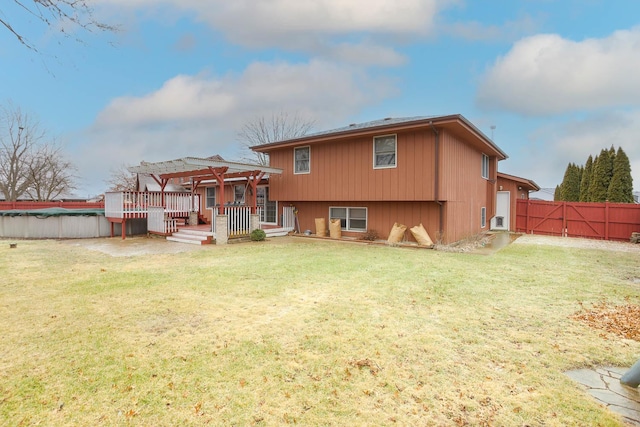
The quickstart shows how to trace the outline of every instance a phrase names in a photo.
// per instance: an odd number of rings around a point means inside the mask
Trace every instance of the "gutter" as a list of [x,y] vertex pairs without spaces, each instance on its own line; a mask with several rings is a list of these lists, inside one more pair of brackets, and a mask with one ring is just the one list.
[[434,172],[434,197],[435,201],[439,206],[439,228],[438,233],[442,239],[443,231],[443,211],[444,207],[439,195],[440,172],[439,163],[439,155],[440,135],[438,131],[433,124],[433,121],[429,121],[429,125],[431,128],[435,136],[435,151],[434,155],[435,159]]

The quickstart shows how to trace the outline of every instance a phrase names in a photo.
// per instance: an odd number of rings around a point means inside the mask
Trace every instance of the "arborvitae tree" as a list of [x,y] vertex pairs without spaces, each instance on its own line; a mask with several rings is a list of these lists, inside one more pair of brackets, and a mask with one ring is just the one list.
[[631,169],[628,157],[621,147],[619,147],[613,163],[613,172],[608,191],[608,199],[610,202],[623,203],[633,203],[633,180],[631,174]]
[[605,202],[607,199],[607,194],[613,171],[613,162],[610,154],[610,150],[602,149],[595,163],[594,162],[593,172],[589,189],[589,198],[591,202]]
[[571,162],[567,167],[562,184],[560,186],[560,200],[566,201],[575,202],[579,201],[580,189],[581,170],[578,166]]
[[561,186],[559,185],[557,185],[555,189],[554,196],[554,201],[561,201]]
[[583,170],[580,187],[580,193],[579,202],[589,202],[589,188],[593,171],[593,159],[591,155],[589,156]]

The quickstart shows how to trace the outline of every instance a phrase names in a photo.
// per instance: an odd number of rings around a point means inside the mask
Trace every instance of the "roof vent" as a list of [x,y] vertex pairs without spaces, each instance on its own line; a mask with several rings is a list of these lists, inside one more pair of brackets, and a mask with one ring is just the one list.
[[384,121],[388,121],[392,119],[391,117],[386,117],[388,118],[384,118]]
[[356,123],[353,123],[349,124],[349,127],[355,127],[356,125]]

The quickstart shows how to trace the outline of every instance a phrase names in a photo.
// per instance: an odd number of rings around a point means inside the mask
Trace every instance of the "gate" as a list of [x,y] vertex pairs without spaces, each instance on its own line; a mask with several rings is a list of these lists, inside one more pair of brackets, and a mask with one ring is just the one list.
[[640,231],[640,204],[568,202],[553,202],[518,199],[516,211],[516,231],[525,233],[610,240],[629,241],[632,233]]

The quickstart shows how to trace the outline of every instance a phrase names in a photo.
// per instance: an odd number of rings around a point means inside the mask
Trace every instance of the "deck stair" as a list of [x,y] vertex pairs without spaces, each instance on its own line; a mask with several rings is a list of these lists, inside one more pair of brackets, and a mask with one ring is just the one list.
[[175,232],[170,236],[167,236],[166,240],[175,242],[200,245],[206,244],[210,244],[213,239],[213,233],[209,231],[200,230],[192,229],[180,229],[179,231]]

